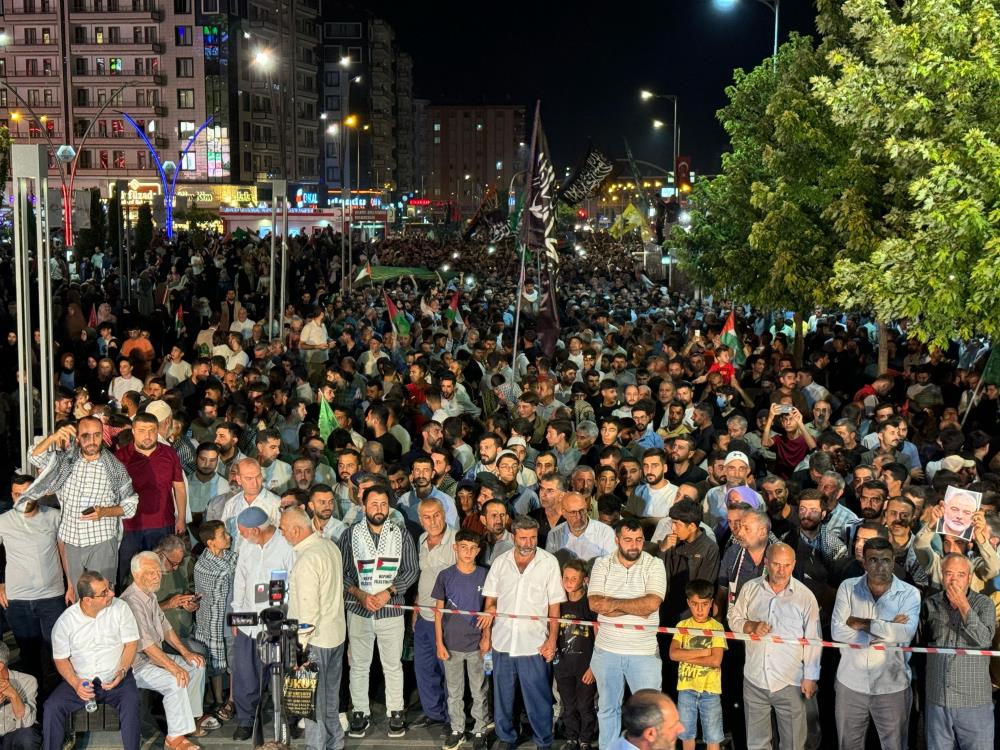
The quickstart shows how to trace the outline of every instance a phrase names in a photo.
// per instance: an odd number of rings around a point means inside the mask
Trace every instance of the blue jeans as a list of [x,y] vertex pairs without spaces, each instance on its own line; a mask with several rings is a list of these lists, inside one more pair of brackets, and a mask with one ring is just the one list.
[[41,687],[43,676],[43,666],[45,661],[52,658],[49,654],[53,626],[65,608],[64,598],[59,596],[34,600],[10,600],[6,613],[7,621],[19,647],[23,665],[23,671],[35,677]]
[[703,741],[707,744],[717,744],[722,742],[724,738],[723,719],[720,694],[690,690],[680,690],[677,705],[681,722],[686,729],[677,737],[682,740],[695,740],[697,736],[698,721],[700,716]]
[[497,736],[499,740],[513,745],[517,743],[518,735],[512,716],[515,697],[515,682],[519,682],[526,710],[532,730],[533,740],[538,748],[549,748],[553,740],[553,702],[550,684],[550,666],[541,655],[513,657],[504,652],[494,651],[494,716]]
[[599,748],[603,750],[613,743],[621,732],[621,710],[626,679],[632,694],[641,689],[660,690],[662,681],[661,660],[657,655],[622,655],[595,648],[591,661],[591,669],[596,679],[598,699]]
[[994,716],[992,702],[974,708],[949,708],[935,704],[928,700],[926,704],[925,726],[927,747],[936,750],[992,750],[994,746]]
[[441,662],[437,657],[434,622],[418,617],[414,629],[414,665],[419,698],[425,717],[447,724],[448,719],[447,700],[444,671]]

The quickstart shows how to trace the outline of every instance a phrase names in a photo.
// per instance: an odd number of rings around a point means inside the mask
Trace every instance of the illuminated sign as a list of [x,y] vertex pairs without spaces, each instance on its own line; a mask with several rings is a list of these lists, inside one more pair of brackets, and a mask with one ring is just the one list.
[[[175,194],[175,198],[186,198],[190,208],[194,205],[200,208],[217,208],[221,206],[254,206],[258,202],[256,186],[178,184]],[[138,206],[144,203],[152,203],[155,196],[161,195],[161,187],[159,183],[146,183],[133,179],[128,184],[128,189],[124,196],[124,204],[130,206]]]
[[430,206],[432,202],[430,199],[418,199],[414,198],[409,200],[409,205],[414,206]]
[[299,208],[316,206],[318,203],[317,192],[305,192],[300,188],[296,190],[295,199],[295,203]]

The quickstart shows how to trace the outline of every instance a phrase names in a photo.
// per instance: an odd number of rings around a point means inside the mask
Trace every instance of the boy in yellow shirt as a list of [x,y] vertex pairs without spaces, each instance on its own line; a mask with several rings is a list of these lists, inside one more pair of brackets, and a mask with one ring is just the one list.
[[[679,663],[678,676],[678,710],[685,729],[680,735],[683,750],[695,750],[698,720],[700,716],[703,738],[708,750],[719,750],[724,737],[723,720],[721,704],[721,666],[726,640],[722,636],[688,635],[676,634],[672,640],[669,653],[670,659]],[[714,597],[714,583],[696,578],[688,583],[685,590],[688,605],[692,616],[678,623],[675,627],[719,631],[723,631],[725,627],[711,616]]]

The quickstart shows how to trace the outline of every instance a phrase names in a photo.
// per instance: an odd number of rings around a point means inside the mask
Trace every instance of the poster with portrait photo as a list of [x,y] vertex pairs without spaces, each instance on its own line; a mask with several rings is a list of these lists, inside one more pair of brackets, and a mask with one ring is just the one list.
[[942,503],[943,514],[935,529],[938,534],[947,535],[968,540],[972,540],[973,528],[973,515],[979,509],[982,498],[982,493],[976,492],[953,486],[948,486]]

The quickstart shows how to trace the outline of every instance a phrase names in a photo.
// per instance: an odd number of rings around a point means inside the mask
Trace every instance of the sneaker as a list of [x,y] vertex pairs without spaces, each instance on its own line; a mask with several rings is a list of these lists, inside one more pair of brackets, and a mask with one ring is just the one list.
[[409,728],[418,729],[429,728],[444,724],[443,721],[431,718],[426,715],[421,715],[418,719],[409,724]]
[[472,750],[487,750],[488,744],[486,734],[482,732],[477,732],[473,736]]
[[388,738],[399,738],[405,736],[406,732],[406,726],[402,711],[393,711],[390,715],[388,733]]
[[457,750],[464,741],[466,733],[452,730],[442,744],[442,750]]
[[356,711],[351,714],[350,726],[349,726],[348,735],[353,738],[364,738],[370,725],[370,718],[362,713]]

